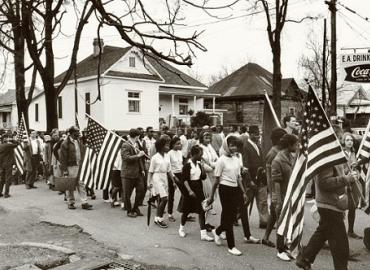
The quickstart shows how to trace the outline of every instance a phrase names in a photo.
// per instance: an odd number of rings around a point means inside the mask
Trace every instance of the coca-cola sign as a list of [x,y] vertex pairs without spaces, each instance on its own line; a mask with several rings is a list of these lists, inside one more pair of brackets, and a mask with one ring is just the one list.
[[347,67],[345,68],[346,74],[345,81],[355,82],[364,83],[370,83],[370,64],[366,64],[362,65],[359,65]]
[[358,53],[342,54],[340,57],[341,66],[341,70],[339,79],[339,83],[343,82],[360,83],[370,83],[370,52],[364,52],[362,53]]

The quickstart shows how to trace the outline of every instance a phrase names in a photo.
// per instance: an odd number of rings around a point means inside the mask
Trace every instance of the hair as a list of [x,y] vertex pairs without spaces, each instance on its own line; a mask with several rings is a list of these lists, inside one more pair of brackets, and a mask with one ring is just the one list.
[[352,133],[348,132],[344,132],[343,136],[342,137],[341,143],[344,147],[345,145],[345,140],[347,136],[350,136],[352,139],[354,144],[355,140],[355,138]]
[[290,134],[285,134],[281,139],[280,141],[281,145],[284,149],[289,147],[293,145],[298,142],[298,137],[296,135]]
[[198,145],[194,145],[194,147],[193,145],[190,151],[191,156],[197,155],[198,154],[204,150]]
[[205,131],[201,133],[199,137],[199,143],[204,144],[204,137],[207,136],[212,136],[212,134],[207,131]]
[[170,138],[166,136],[162,136],[156,141],[155,146],[157,152],[162,152],[163,149],[166,144],[170,142]]
[[134,138],[140,135],[140,131],[137,129],[130,129],[129,134],[130,137],[133,138]]
[[226,140],[228,146],[231,144],[238,146],[240,143],[239,144],[240,140],[235,136],[229,136]]
[[276,128],[272,130],[270,137],[273,145],[280,145],[280,141],[282,137],[286,134],[288,133],[283,129],[281,128]]
[[295,117],[294,118],[296,117],[293,115],[288,115],[283,118],[283,123],[286,128],[287,126],[286,122],[290,122],[291,118]]
[[247,132],[247,126],[244,125],[240,127],[240,132],[243,133]]
[[216,132],[217,130],[216,126],[212,126],[211,129],[212,132]]
[[137,130],[141,131],[145,130],[141,127],[138,127]]
[[147,132],[152,129],[154,128],[152,126],[148,126],[146,129],[146,133]]
[[170,149],[173,149],[174,145],[179,141],[180,141],[180,138],[176,136],[177,137],[172,138],[170,144]]

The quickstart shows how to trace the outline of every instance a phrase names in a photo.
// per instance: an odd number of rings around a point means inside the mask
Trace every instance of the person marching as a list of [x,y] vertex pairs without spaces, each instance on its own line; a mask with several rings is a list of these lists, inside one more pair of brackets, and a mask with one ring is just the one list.
[[[358,235],[354,232],[354,226],[356,214],[356,209],[360,202],[360,198],[352,191],[355,186],[355,182],[347,189],[348,195],[348,236],[355,239],[362,239],[362,237]],[[357,165],[357,161],[355,151],[353,146],[354,142],[354,136],[350,133],[344,133],[342,143],[344,152],[346,156],[348,162],[346,163],[349,165],[344,167],[344,172],[347,176],[350,173],[351,169],[356,170]]]
[[[272,201],[271,206],[275,209],[276,217],[279,217],[282,207],[286,193],[290,177],[293,169],[295,158],[294,154],[298,148],[298,137],[294,135],[290,134],[285,134],[281,139],[282,150],[278,152],[271,165],[272,194]],[[285,244],[284,236],[277,234],[276,241],[277,251],[278,249],[277,257],[284,261],[290,261],[291,259],[290,253],[288,253],[287,248]]]
[[235,246],[235,242],[233,228],[233,223],[236,218],[237,209],[239,204],[239,199],[240,189],[242,190],[244,199],[248,200],[241,178],[241,164],[240,160],[236,155],[238,147],[238,140],[235,136],[230,136],[226,139],[226,143],[224,149],[224,153],[217,161],[215,169],[215,182],[212,189],[211,196],[207,200],[208,205],[213,203],[216,190],[219,189],[219,195],[222,207],[221,218],[221,223],[219,227],[212,231],[214,236],[215,243],[218,245],[222,244],[220,236],[223,231],[226,231],[226,234],[228,246],[228,252],[234,255],[238,256],[242,254]]
[[[12,142],[12,136],[10,135],[5,135],[4,142],[5,143],[0,143],[0,197],[9,198],[10,196],[10,192],[9,194],[11,184],[12,174],[13,165],[15,165],[14,150],[17,146],[17,144]],[[4,195],[3,193],[4,185],[5,185]]]
[[206,175],[201,163],[203,152],[202,148],[198,145],[194,145],[190,151],[191,157],[188,162],[184,166],[182,172],[182,180],[184,184],[187,189],[188,193],[182,195],[178,207],[178,211],[182,213],[180,226],[179,231],[179,237],[185,237],[186,235],[184,228],[187,218],[190,213],[197,213],[199,221],[200,229],[200,237],[202,241],[212,241],[215,239],[207,235],[205,220],[205,213],[202,206],[202,203],[205,199],[202,181],[206,180]]
[[[183,161],[182,150],[181,152],[182,147],[180,138],[176,136],[171,140],[170,145],[170,149],[171,149],[168,154],[170,160],[171,166],[171,171],[174,176],[175,182],[179,183],[182,178]],[[174,201],[175,187],[176,183],[172,182],[170,178],[168,178],[168,188],[169,192],[168,197],[168,201],[167,210],[169,218],[169,221],[174,222],[177,220],[173,217],[173,207]]]
[[157,225],[162,228],[166,228],[169,226],[163,221],[163,216],[166,206],[168,199],[168,179],[169,177],[173,184],[174,180],[171,171],[171,167],[170,160],[167,154],[169,150],[170,146],[170,140],[168,136],[162,137],[156,141],[155,145],[157,153],[152,157],[149,169],[148,180],[148,186],[151,190],[152,196],[159,196],[159,202],[157,208],[157,213],[154,222]]

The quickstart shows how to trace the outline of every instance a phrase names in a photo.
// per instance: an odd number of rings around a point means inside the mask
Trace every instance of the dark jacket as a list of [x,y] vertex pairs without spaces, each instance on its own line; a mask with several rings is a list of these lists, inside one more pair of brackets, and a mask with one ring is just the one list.
[[[271,166],[272,193],[274,197],[275,195],[282,203],[285,197],[289,181],[292,171],[294,163],[294,159],[289,150],[285,149],[278,152],[277,156],[273,160]],[[280,183],[280,192],[275,191],[275,183]]]
[[336,165],[336,166],[328,168],[319,173],[315,179],[315,189],[316,193],[315,197],[316,199],[317,207],[324,208],[336,211],[343,212],[343,210],[338,207],[340,200],[339,198],[346,194],[346,188],[348,181],[351,176],[345,176],[344,172],[343,165]]
[[121,151],[122,162],[122,166],[121,175],[124,178],[138,178],[143,176],[144,167],[143,160],[143,159],[137,156],[138,150],[136,150],[132,144],[128,141],[124,143],[123,143]]
[[246,142],[243,146],[243,150],[242,154],[243,160],[243,165],[248,168],[251,178],[257,185],[262,186],[267,185],[266,179],[265,181],[259,181],[261,182],[256,181],[257,172],[258,168],[264,168],[264,162],[263,160],[261,147],[257,144],[259,150],[260,156],[250,142],[246,141]]
[[[62,171],[66,171],[68,166],[76,166],[80,164],[77,164],[76,155],[76,148],[70,137],[69,137],[64,141],[62,143],[60,149],[60,167]],[[84,154],[84,147],[80,141],[78,140],[80,151],[81,158],[80,163],[82,163]]]
[[11,167],[15,164],[14,151],[14,150],[17,146],[17,144],[9,143],[3,143],[5,144],[0,144],[0,167],[6,169],[13,168]]
[[269,194],[271,194],[272,190],[272,183],[271,172],[271,168],[272,162],[273,160],[281,149],[279,146],[275,145],[276,146],[272,146],[272,147],[269,151],[266,156],[266,174],[268,190]]

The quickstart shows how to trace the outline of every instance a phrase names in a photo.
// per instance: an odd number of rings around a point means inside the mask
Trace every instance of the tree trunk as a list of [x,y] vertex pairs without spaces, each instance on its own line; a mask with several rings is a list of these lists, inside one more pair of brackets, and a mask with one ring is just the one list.
[[272,48],[273,58],[273,94],[272,103],[276,113],[278,119],[281,119],[281,88],[282,84],[281,63],[281,54],[280,37],[278,40],[277,37]]
[[24,62],[25,52],[25,42],[21,30],[14,30],[14,58],[15,80],[16,102],[17,106],[18,118],[18,124],[22,118],[22,113],[24,116],[26,127],[29,127],[28,114],[28,108],[29,106],[25,96],[25,66]]
[[49,132],[54,128],[58,128],[58,124],[57,103],[57,97],[56,90],[54,87],[53,83],[45,83],[44,81],[43,85],[48,87],[48,89],[44,91],[45,96],[46,120],[47,125],[46,127],[46,131]]

